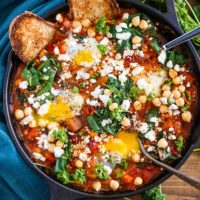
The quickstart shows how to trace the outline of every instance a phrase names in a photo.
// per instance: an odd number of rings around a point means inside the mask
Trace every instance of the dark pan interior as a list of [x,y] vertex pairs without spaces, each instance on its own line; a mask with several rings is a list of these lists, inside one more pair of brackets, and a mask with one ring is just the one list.
[[[8,63],[4,87],[4,106],[7,123],[10,131],[11,136],[21,154],[28,163],[35,169],[44,177],[45,177],[50,184],[65,190],[78,193],[80,195],[91,197],[105,198],[105,194],[107,198],[114,199],[123,197],[124,196],[134,195],[142,192],[159,184],[165,180],[170,176],[170,173],[166,172],[163,173],[153,180],[150,184],[146,185],[135,191],[119,192],[114,192],[116,193],[111,192],[93,193],[83,192],[79,189],[63,185],[54,180],[46,174],[39,168],[33,165],[33,161],[32,161],[26,148],[20,138],[15,128],[15,124],[10,112],[11,96],[12,85],[19,61],[18,57],[11,51],[8,59]],[[172,29],[173,25],[169,21],[165,19],[165,17],[158,12],[153,9],[149,9],[149,7],[132,1],[125,0],[123,1],[118,1],[121,7],[126,8],[130,8],[134,7],[146,13],[153,19],[160,22],[162,28],[164,32],[169,38],[173,38],[180,34],[180,31]],[[188,143],[184,153],[183,152],[183,157],[174,163],[174,167],[179,168],[187,159],[192,151],[193,147],[198,143],[200,137],[199,136],[200,127],[199,120],[199,106],[197,106],[198,110],[197,111],[196,120],[191,137],[188,139]],[[194,54],[191,50],[191,46],[183,45],[188,53],[190,58],[191,66],[196,78],[199,86],[200,82],[200,73],[198,63],[199,61],[195,60]],[[61,12],[68,9],[66,4],[60,6],[54,10],[50,12],[44,17],[50,20],[54,17],[56,13]],[[198,99],[200,99],[199,96],[198,94]]]

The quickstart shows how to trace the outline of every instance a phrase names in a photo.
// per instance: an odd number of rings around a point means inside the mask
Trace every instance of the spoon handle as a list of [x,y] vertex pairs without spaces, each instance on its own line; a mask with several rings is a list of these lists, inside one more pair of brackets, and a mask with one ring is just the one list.
[[155,163],[160,166],[167,170],[168,171],[172,173],[189,184],[193,186],[199,190],[200,190],[200,180],[199,180],[188,175],[180,171],[179,171],[172,167],[164,163],[160,162],[152,157],[150,159]]
[[182,35],[179,37],[171,41],[164,45],[163,44],[163,49],[166,50],[172,49],[171,48],[183,43],[195,37],[196,36],[200,35],[200,27],[199,27],[195,29]]

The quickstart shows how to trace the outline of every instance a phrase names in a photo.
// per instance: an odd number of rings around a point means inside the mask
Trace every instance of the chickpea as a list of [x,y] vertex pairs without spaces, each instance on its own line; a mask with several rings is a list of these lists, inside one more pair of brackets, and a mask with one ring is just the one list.
[[181,84],[181,80],[180,77],[176,77],[173,79],[173,83],[176,85],[177,85]]
[[184,111],[186,112],[182,113],[182,117],[183,121],[188,122],[188,123],[191,122],[192,116],[191,112],[189,111]]
[[24,114],[23,110],[17,109],[14,114],[15,114],[15,118],[18,120],[20,120],[24,118]]
[[86,28],[90,27],[91,25],[91,21],[88,19],[83,19],[81,22],[83,27]]
[[135,101],[133,105],[135,110],[140,110],[142,106],[143,105],[139,102],[141,101]]
[[25,117],[26,116],[31,115],[33,111],[31,107],[26,107],[24,110]]
[[36,121],[34,120],[33,120],[29,122],[29,127],[31,128],[35,128],[37,125]]
[[140,44],[142,40],[142,38],[138,36],[134,36],[132,39],[132,43],[135,44]]
[[169,70],[169,75],[172,79],[178,76],[178,75],[177,71],[176,71],[172,69]]
[[186,89],[184,85],[180,85],[178,88],[180,92],[183,92],[181,93],[185,92]]
[[168,143],[166,139],[165,138],[161,138],[158,142],[157,144],[158,148],[160,148],[165,149],[168,145]]
[[55,140],[54,136],[52,135],[54,134],[49,134],[48,137],[48,142],[54,142]]
[[162,96],[168,98],[170,98],[171,94],[171,91],[167,90],[165,90],[164,92],[163,90]]
[[63,142],[58,140],[56,143],[56,147],[64,148],[62,147],[64,147],[64,143]]
[[50,130],[59,126],[60,125],[56,122],[50,122],[47,127],[49,130]]
[[81,27],[81,25],[82,27],[81,22],[77,21],[73,21],[72,23],[72,27],[75,29]]
[[148,24],[146,20],[141,20],[140,25],[139,23],[139,28],[143,30],[146,30],[148,28]]
[[173,90],[172,93],[173,94],[175,99],[180,98],[181,97],[181,93],[177,90]]
[[159,98],[155,98],[154,100],[153,98],[152,104],[153,102],[154,106],[159,107],[161,106],[161,100]]
[[43,119],[39,119],[38,122],[38,126],[42,128],[44,128],[48,125],[47,124],[46,120]]
[[126,127],[131,125],[130,120],[127,118],[125,116],[121,122],[122,125]]
[[168,107],[164,105],[161,105],[159,110],[161,111],[159,112],[163,114],[168,112]]
[[162,86],[162,90],[170,90],[171,89],[170,86],[165,84],[165,85]]
[[134,17],[133,16],[132,23],[135,27],[138,27],[140,24],[140,17],[138,16]]
[[145,102],[146,104],[147,99],[148,98],[144,95],[142,95],[138,97],[139,102],[144,104]]
[[101,188],[101,182],[99,181],[95,181],[93,185],[93,189],[98,192]]
[[175,100],[176,105],[180,107],[184,106],[185,102],[183,98],[179,98]]
[[83,161],[82,161],[78,159],[78,160],[75,161],[75,166],[78,168],[82,168],[83,166]]
[[92,38],[96,36],[96,33],[94,29],[93,28],[89,28],[87,31],[88,36]]
[[109,110],[112,111],[114,111],[117,107],[118,109],[118,104],[117,103],[113,103],[109,106]]
[[144,180],[140,177],[136,177],[134,181],[134,185],[138,186],[142,185],[143,181]]
[[49,144],[48,150],[50,153],[54,153],[55,144]]
[[140,155],[139,154],[136,154],[132,155],[131,159],[132,157],[132,161],[134,161],[136,163],[140,162]]
[[119,182],[115,180],[111,180],[110,184],[110,188],[115,191],[119,188]]

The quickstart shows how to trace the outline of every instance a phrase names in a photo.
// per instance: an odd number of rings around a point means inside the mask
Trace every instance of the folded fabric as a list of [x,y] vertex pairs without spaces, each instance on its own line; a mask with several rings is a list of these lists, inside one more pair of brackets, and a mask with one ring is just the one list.
[[[16,149],[10,137],[7,129],[3,112],[3,101],[2,103],[3,92],[2,87],[3,89],[4,74],[6,69],[7,61],[7,56],[10,49],[10,44],[8,36],[8,31],[9,25],[13,18],[27,10],[35,13],[41,16],[45,14],[50,10],[63,3],[64,3],[64,0],[52,0],[48,1],[44,0],[2,0],[0,5],[1,21],[7,17],[1,15],[10,13],[7,19],[3,23],[0,28],[0,200],[46,200],[50,199],[48,187],[43,178],[30,167],[24,160]],[[16,7],[17,4],[21,4],[20,5]]]

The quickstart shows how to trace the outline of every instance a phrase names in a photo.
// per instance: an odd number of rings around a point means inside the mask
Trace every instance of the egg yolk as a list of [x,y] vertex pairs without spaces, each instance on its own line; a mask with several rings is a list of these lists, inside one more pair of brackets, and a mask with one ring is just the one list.
[[77,65],[82,65],[80,64],[87,62],[85,63],[90,63],[94,61],[94,59],[92,55],[92,52],[88,50],[82,50],[80,51],[75,55],[74,60]]
[[129,152],[138,152],[140,149],[139,142],[138,144],[137,134],[133,133],[129,133],[129,132],[122,131],[117,134],[116,137],[109,139],[109,141],[107,143],[103,144],[103,148],[104,147],[106,151],[112,152],[116,152],[121,155],[123,156],[127,156]]
[[59,122],[63,121],[67,119],[73,118],[74,116],[71,110],[69,105],[62,101],[58,101],[56,102],[50,102],[50,103],[48,111],[45,115],[41,116],[37,115],[38,116],[35,116],[36,121],[40,120],[38,119],[43,119],[47,121],[55,121]]

